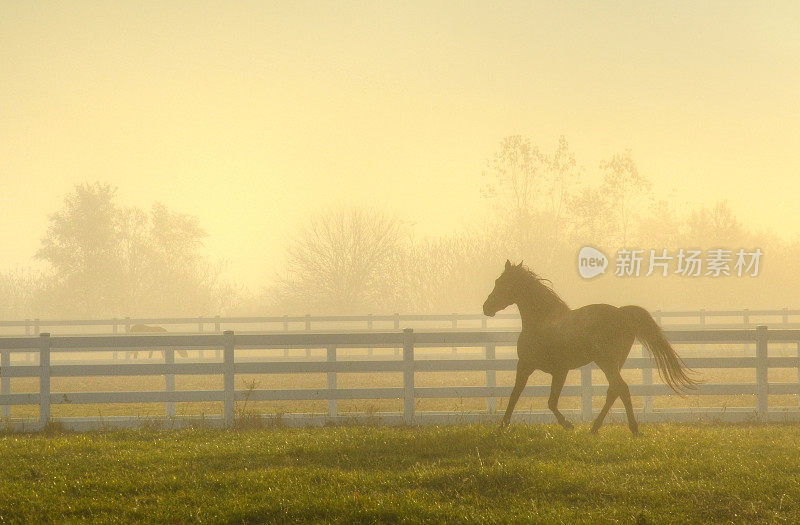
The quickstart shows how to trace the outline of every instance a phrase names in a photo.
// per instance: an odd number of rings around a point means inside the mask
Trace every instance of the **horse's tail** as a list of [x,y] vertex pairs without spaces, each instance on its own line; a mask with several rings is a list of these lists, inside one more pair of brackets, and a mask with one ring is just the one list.
[[672,347],[663,332],[648,311],[638,306],[631,305],[620,308],[627,316],[634,330],[636,337],[647,350],[652,354],[656,361],[660,378],[678,394],[683,395],[690,389],[695,389],[699,381],[690,376],[694,371],[688,368]]

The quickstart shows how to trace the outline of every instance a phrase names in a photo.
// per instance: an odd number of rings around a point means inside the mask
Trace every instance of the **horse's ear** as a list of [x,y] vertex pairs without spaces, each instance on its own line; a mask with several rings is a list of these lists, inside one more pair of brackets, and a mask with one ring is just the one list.
[[511,261],[507,259],[505,265],[505,269],[507,270],[511,268],[512,266],[513,265],[509,262]]
[[522,268],[523,264],[524,261],[521,261],[517,266],[520,268]]

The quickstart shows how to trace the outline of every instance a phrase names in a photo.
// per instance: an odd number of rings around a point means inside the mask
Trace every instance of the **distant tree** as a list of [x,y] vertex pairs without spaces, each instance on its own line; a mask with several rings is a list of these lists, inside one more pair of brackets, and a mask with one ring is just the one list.
[[585,186],[571,198],[571,210],[573,229],[573,236],[581,241],[612,248],[623,248],[636,241],[635,236],[643,210],[652,197],[650,181],[640,173],[629,149],[622,154],[616,154],[600,164],[601,182],[595,186]]
[[610,216],[615,222],[621,246],[625,246],[632,238],[642,205],[649,195],[652,186],[649,180],[640,173],[632,157],[631,150],[627,150],[622,154],[616,154],[606,161],[601,163],[600,168],[603,175],[603,182],[600,190],[607,195],[611,205]]
[[48,263],[52,271],[42,291],[40,305],[59,315],[101,316],[194,314],[215,313],[233,301],[233,288],[220,280],[221,269],[209,263],[200,253],[206,235],[195,217],[172,212],[161,204],[155,204],[150,213],[134,208],[120,206],[115,202],[117,189],[108,184],[79,184],[65,199],[62,209],[51,215],[48,230],[35,257]]
[[286,247],[287,259],[286,273],[280,277],[280,291],[283,301],[288,307],[313,313],[322,312],[349,313],[393,309],[403,295],[398,271],[399,255],[404,239],[404,227],[396,217],[368,208],[351,207],[330,210],[310,218],[297,234],[290,239]]
[[[107,184],[94,183],[77,185],[73,193],[66,195],[62,209],[50,215],[50,222],[47,232],[35,257],[48,263],[54,271],[49,291],[54,303],[71,304],[73,312],[85,315],[99,307],[109,307],[120,304],[125,292],[123,274],[123,256],[120,252],[122,228],[121,219],[121,210],[115,203],[116,189]],[[115,307],[113,313],[119,313]]]
[[677,249],[683,247],[686,231],[685,221],[679,216],[674,203],[676,199],[672,198],[653,201],[641,215],[636,226],[635,238],[647,241],[648,245],[640,248],[665,249]]
[[739,242],[747,242],[744,238],[747,234],[726,200],[718,201],[710,208],[704,207],[693,211],[688,221],[688,235],[691,242],[700,243],[706,246],[729,244]]
[[473,229],[441,237],[413,242],[407,251],[403,267],[404,282],[408,291],[408,301],[411,311],[433,313],[468,312],[478,311],[502,265],[507,253],[505,242],[493,229],[477,230]]
[[36,317],[37,306],[35,302],[36,292],[42,289],[44,284],[42,276],[37,273],[14,270],[0,275],[0,319],[9,320],[16,320]]
[[533,258],[536,262],[549,265],[559,243],[563,242],[562,236],[566,221],[566,207],[573,189],[580,177],[580,170],[565,138],[560,136],[553,154],[546,155],[528,138],[517,135],[504,138],[501,142],[499,149],[488,163],[484,176],[483,196],[490,201],[499,219],[505,227],[514,243],[514,252],[519,257]]

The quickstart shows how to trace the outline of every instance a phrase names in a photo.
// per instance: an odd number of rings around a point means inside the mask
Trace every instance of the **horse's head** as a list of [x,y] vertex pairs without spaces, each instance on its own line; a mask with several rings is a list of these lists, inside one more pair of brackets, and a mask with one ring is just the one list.
[[494,288],[487,298],[483,305],[483,311],[485,315],[492,317],[499,311],[504,309],[517,301],[517,295],[519,288],[517,281],[518,272],[522,267],[522,262],[518,265],[513,265],[507,259],[503,273],[496,279]]

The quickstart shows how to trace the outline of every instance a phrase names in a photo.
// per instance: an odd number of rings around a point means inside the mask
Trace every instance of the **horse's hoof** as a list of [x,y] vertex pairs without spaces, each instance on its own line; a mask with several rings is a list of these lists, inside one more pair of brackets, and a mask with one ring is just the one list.
[[599,428],[592,427],[590,430],[590,433],[595,435],[598,434]]
[[568,431],[570,431],[574,429],[574,425],[570,422],[568,421],[564,421],[562,424],[563,428]]

